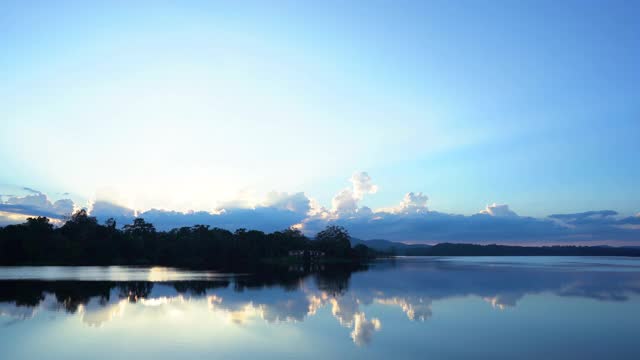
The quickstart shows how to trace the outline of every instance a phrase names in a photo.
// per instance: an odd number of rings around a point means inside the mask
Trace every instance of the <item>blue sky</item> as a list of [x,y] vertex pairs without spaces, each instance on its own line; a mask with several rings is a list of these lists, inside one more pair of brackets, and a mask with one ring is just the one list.
[[204,210],[261,205],[269,192],[303,193],[328,210],[353,173],[366,170],[378,190],[358,199],[358,204],[375,210],[396,206],[409,191],[427,194],[429,210],[471,216],[492,203],[507,204],[519,215],[541,218],[550,214],[615,209],[622,218],[639,213],[640,139],[640,25],[637,20],[640,3],[609,1],[439,1],[295,2],[275,1],[95,2],[4,1],[0,6],[0,165],[0,184],[16,190],[26,186],[46,193],[52,202],[69,196],[79,205],[102,199],[131,209]]

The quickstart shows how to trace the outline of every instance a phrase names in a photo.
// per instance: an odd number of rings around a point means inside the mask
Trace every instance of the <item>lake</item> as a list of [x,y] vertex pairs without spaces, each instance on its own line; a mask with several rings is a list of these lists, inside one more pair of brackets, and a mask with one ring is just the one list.
[[268,358],[275,359],[456,359],[479,358],[504,359],[637,359],[640,328],[640,260],[627,258],[553,257],[509,257],[443,258],[416,257],[379,260],[362,269],[349,269],[318,265],[308,268],[293,266],[252,273],[233,274],[154,267],[0,267],[0,359],[100,359],[125,358],[144,359],[205,358],[238,359]]

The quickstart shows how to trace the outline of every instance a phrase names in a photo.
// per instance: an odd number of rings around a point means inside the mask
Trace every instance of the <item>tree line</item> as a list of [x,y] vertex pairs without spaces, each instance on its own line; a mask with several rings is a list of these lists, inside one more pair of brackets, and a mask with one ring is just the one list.
[[238,229],[234,232],[204,225],[177,228],[167,231],[160,231],[140,217],[120,229],[112,218],[101,224],[84,210],[78,210],[61,227],[54,227],[47,217],[29,217],[25,223],[0,227],[0,265],[149,265],[186,266],[229,269],[246,267],[267,261],[287,259],[291,250],[316,250],[323,254],[321,261],[360,261],[374,256],[375,252],[364,245],[351,246],[349,233],[343,227],[329,226],[311,239],[295,228],[270,233],[254,230]]

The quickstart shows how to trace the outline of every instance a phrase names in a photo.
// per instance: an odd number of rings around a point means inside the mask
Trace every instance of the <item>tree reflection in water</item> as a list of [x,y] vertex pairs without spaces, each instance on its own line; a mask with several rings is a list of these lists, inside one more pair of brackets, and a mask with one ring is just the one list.
[[453,298],[476,296],[498,309],[517,306],[518,301],[530,294],[549,293],[559,296],[588,298],[600,301],[626,301],[632,294],[640,294],[640,272],[638,268],[615,267],[586,271],[582,268],[572,271],[571,267],[543,266],[538,267],[446,262],[433,260],[419,263],[399,261],[395,263],[385,262],[374,265],[371,269],[327,266],[319,269],[274,268],[250,275],[231,275],[210,280],[161,281],[79,281],[0,280],[0,315],[13,321],[31,319],[37,312],[60,312],[79,315],[84,323],[91,326],[101,326],[117,317],[125,317],[127,306],[179,308],[188,312],[197,307],[206,307],[211,311],[224,315],[231,325],[245,325],[258,318],[269,324],[285,322],[300,322],[317,314],[320,309],[327,308],[340,325],[351,330],[348,334],[356,345],[364,345],[372,340],[374,333],[383,329],[382,320],[364,313],[369,305],[396,307],[405,313],[408,321],[427,321],[432,315],[431,302]]

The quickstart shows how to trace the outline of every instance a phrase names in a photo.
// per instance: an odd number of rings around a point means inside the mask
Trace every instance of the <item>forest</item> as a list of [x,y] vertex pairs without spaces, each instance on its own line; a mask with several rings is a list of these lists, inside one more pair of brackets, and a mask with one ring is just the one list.
[[167,231],[157,231],[153,225],[142,218],[136,218],[132,223],[119,227],[114,219],[109,219],[102,224],[84,210],[78,210],[62,226],[56,227],[45,217],[28,217],[25,223],[0,227],[0,265],[14,266],[20,265],[154,265],[232,270],[256,270],[264,265],[300,263],[350,263],[361,264],[377,257],[397,255],[416,256],[640,256],[640,248],[588,246],[524,246],[461,244],[442,243],[435,245],[396,251],[395,246],[389,249],[373,248],[360,242],[354,246],[347,230],[341,226],[329,225],[313,238],[306,237],[301,231],[291,228],[269,233],[256,230],[238,229],[234,232],[204,225],[177,228]]
[[[376,256],[376,252],[362,244],[351,247],[349,234],[343,227],[329,226],[311,239],[295,229],[287,229],[270,233],[254,230],[238,229],[234,232],[205,225],[178,228],[167,231],[157,231],[153,225],[140,217],[120,228],[114,219],[109,219],[102,225],[84,210],[78,210],[61,226],[55,228],[47,217],[28,218],[25,223],[0,227],[0,265],[156,265],[209,268],[214,269],[243,269],[264,263],[289,261],[302,262],[361,262]],[[289,256],[291,250],[305,255],[296,257]]]

